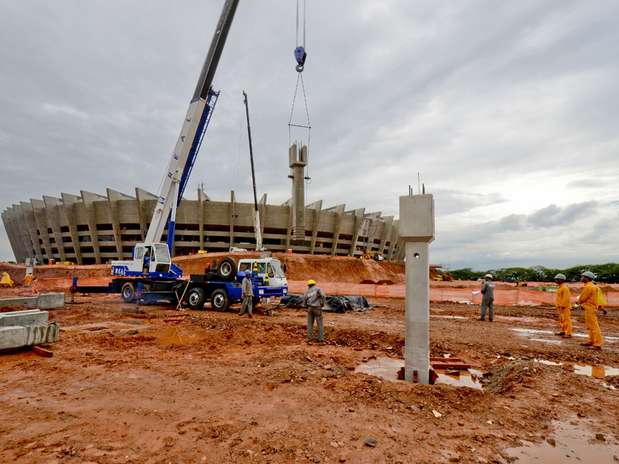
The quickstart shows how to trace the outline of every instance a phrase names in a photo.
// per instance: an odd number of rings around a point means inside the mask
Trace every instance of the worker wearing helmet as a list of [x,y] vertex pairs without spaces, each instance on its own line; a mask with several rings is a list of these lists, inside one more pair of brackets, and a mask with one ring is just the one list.
[[238,316],[243,316],[246,312],[249,318],[253,318],[252,314],[253,296],[253,285],[251,279],[251,271],[246,272],[241,271],[236,275],[242,279],[241,287],[242,293],[242,305]]
[[494,287],[493,278],[492,274],[486,274],[482,283],[481,291],[482,295],[480,320],[485,320],[486,310],[488,310],[489,319],[492,323],[494,316],[494,308],[493,304],[494,300]]
[[578,298],[578,302],[585,312],[585,323],[589,337],[587,342],[582,344],[584,346],[589,346],[595,349],[602,350],[603,339],[597,318],[596,312],[598,308],[598,293],[597,288],[593,282],[595,275],[590,271],[586,271],[581,274],[581,279],[585,284]]
[[566,284],[566,277],[562,272],[553,277],[558,286],[555,303],[558,313],[560,328],[560,332],[555,334],[561,336],[568,338],[572,336],[571,306],[570,297],[570,291]]
[[309,344],[313,339],[313,326],[315,321],[318,327],[318,342],[322,343],[324,340],[324,331],[322,309],[326,302],[326,297],[323,291],[316,285],[316,281],[311,278],[308,282],[308,288],[303,297],[303,304],[307,309],[308,313],[307,320],[307,340]]

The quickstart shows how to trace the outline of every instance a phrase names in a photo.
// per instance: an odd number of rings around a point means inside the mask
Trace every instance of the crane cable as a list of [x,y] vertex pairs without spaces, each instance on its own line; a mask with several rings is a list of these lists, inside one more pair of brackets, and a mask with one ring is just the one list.
[[[289,144],[292,144],[292,131],[294,127],[307,129],[308,137],[308,148],[309,143],[311,127],[307,97],[302,73],[303,73],[305,62],[307,55],[305,48],[306,38],[306,0],[297,0],[296,17],[296,46],[294,54],[297,64],[295,68],[297,72],[297,79],[292,102],[289,121]],[[302,91],[305,114],[305,122],[299,122],[295,120],[294,113],[297,96],[300,85]]]

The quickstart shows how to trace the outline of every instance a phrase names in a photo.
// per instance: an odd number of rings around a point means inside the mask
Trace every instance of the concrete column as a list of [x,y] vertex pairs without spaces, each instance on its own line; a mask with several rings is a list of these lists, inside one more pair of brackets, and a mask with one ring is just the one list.
[[145,210],[146,209],[145,202],[147,200],[157,200],[157,196],[149,192],[139,188],[135,188],[136,193],[135,198],[139,223],[140,227],[141,240],[144,241],[147,231],[147,226],[148,216]]
[[107,198],[92,192],[84,191],[80,191],[81,196],[87,212],[88,218],[88,226],[96,264],[101,264],[102,260],[100,250],[100,246],[98,236],[96,213],[96,206],[92,203],[99,201],[106,201]]
[[331,255],[336,255],[337,253],[339,238],[341,231],[341,227],[342,219],[345,213],[345,204],[341,204],[331,208],[335,213],[335,217]]
[[354,210],[354,229],[350,247],[348,255],[354,257],[359,237],[362,232],[364,225],[366,221],[364,214],[366,209],[362,208]]
[[321,216],[322,204],[322,200],[318,201],[308,205],[308,209],[313,210],[313,225],[311,241],[310,249],[310,253],[313,254],[315,253],[317,237]]
[[[30,199],[33,210],[33,213],[36,227],[39,232],[39,236],[42,242],[42,248],[45,252],[46,258],[49,259],[52,255],[51,248],[51,244],[49,239],[48,228],[45,212],[45,206],[43,200],[34,199]],[[43,259],[40,263],[44,263]]]
[[305,194],[304,190],[305,178],[304,171],[307,164],[307,146],[303,145],[299,151],[297,145],[293,143],[289,150],[289,166],[291,170],[291,176],[293,181],[292,186],[292,198],[293,214],[292,218],[293,240],[298,241],[305,241]]
[[84,264],[83,263],[81,252],[81,244],[79,241],[79,235],[77,229],[76,214],[75,216],[74,207],[75,203],[81,201],[81,197],[65,193],[61,193],[61,197],[65,216],[68,226],[74,251],[75,259],[78,265]]
[[236,206],[235,193],[232,189],[230,199],[230,214],[229,218],[230,230],[229,235],[230,240],[229,245],[231,249],[234,245],[234,227],[235,219],[237,215],[236,210]]
[[264,241],[264,233],[265,225],[267,221],[267,195],[268,194],[264,193],[259,201],[260,226],[261,231],[261,235],[263,238],[263,243]]
[[47,196],[43,196],[43,200],[45,205],[45,212],[47,216],[48,224],[52,230],[52,235],[55,241],[55,246],[58,251],[59,257],[61,261],[66,261],[66,257],[65,255],[60,222],[59,217],[59,210],[62,205],[62,201],[58,198]]
[[432,195],[412,195],[400,197],[400,237],[405,243],[406,263],[405,267],[406,277],[406,316],[405,361],[405,380],[414,380],[425,385],[429,383],[430,358],[429,341],[429,244],[434,238],[434,201]]
[[206,196],[204,192],[200,186],[198,189],[198,218],[199,224],[198,222],[199,230],[199,249],[204,251],[205,242],[204,227],[205,217],[205,213],[204,204],[206,200]]
[[382,235],[381,242],[379,246],[379,253],[384,256],[385,252],[386,243],[391,232],[393,221],[393,216],[388,216],[384,218]]

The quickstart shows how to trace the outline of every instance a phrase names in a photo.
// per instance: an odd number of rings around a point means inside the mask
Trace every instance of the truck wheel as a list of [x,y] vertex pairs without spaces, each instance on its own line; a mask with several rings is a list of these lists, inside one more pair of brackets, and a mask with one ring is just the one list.
[[229,305],[229,301],[228,296],[226,291],[222,289],[217,289],[212,292],[211,301],[212,308],[217,311],[225,311]]
[[193,287],[188,293],[186,299],[188,306],[192,309],[196,310],[200,310],[204,309],[204,306],[206,299],[204,290],[198,287]]
[[121,294],[123,301],[127,303],[131,303],[135,298],[135,289],[132,283],[128,282],[127,282],[122,285],[121,290]]
[[230,257],[226,257],[218,264],[217,268],[217,272],[220,278],[227,280],[232,280],[236,277],[237,267],[236,261]]

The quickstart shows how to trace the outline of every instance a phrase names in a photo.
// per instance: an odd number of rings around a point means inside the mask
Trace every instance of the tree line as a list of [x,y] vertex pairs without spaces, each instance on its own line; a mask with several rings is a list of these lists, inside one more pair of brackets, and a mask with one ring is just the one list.
[[559,273],[565,274],[568,281],[579,281],[581,273],[586,270],[592,271],[597,277],[596,281],[608,283],[619,283],[619,263],[609,263],[605,264],[585,265],[574,266],[566,269],[547,268],[543,266],[536,266],[527,268],[523,267],[510,267],[506,268],[492,269],[485,271],[475,271],[470,268],[465,268],[449,271],[455,280],[475,280],[489,273],[493,275],[495,280],[511,282],[524,281],[544,282],[552,281],[555,275]]

